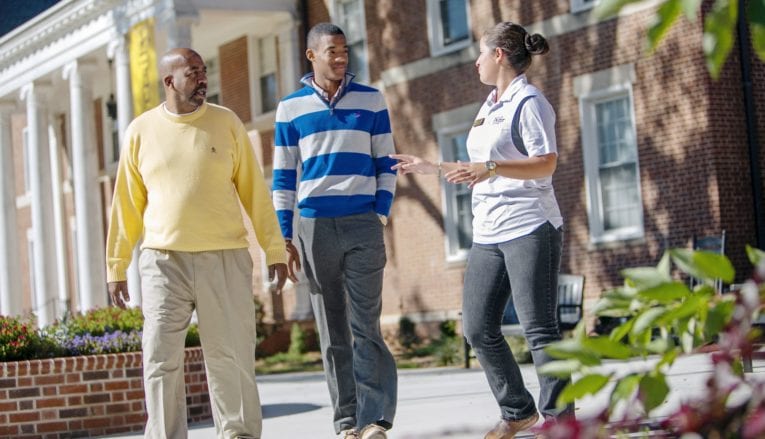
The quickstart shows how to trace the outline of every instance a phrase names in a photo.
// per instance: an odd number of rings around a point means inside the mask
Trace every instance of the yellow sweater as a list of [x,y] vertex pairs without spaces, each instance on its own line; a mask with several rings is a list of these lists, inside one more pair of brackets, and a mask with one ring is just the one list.
[[169,113],[161,105],[137,117],[127,128],[115,184],[107,243],[107,278],[109,282],[125,280],[135,243],[143,236],[142,248],[191,252],[243,248],[249,247],[239,201],[251,219],[258,242],[265,252],[267,265],[286,262],[285,245],[265,181],[254,155],[252,146],[243,124],[233,112],[221,106],[205,103],[194,113],[176,116]]

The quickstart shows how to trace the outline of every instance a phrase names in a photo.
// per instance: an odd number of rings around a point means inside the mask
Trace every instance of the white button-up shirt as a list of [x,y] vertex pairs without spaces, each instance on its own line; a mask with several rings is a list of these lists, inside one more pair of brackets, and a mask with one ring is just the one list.
[[[555,130],[555,114],[551,105],[538,89],[528,83],[525,75],[518,75],[495,102],[497,90],[493,90],[479,111],[467,140],[467,149],[471,162],[514,160],[528,158],[513,143],[511,132],[513,119],[518,105],[525,96],[534,95],[521,108],[519,130],[529,157],[557,153]],[[496,176],[476,185],[472,192],[473,228],[473,242],[485,244],[499,243],[527,235],[547,221],[557,228],[564,224],[554,193],[551,177],[529,180],[522,180]]]

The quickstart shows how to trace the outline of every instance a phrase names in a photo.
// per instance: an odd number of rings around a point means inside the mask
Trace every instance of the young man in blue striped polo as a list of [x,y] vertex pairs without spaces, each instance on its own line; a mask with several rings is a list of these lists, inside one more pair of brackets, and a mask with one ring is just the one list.
[[[323,362],[334,412],[334,427],[340,438],[384,439],[393,422],[397,397],[397,376],[395,362],[381,335],[380,324],[383,271],[386,261],[383,228],[387,221],[394,193],[396,174],[390,168],[396,162],[388,157],[394,150],[389,117],[384,98],[378,90],[353,82],[354,75],[348,72],[349,50],[343,30],[329,23],[322,23],[313,27],[308,34],[306,55],[314,70],[300,80],[306,86],[280,101],[276,114],[273,183],[273,200],[282,231],[288,243],[289,268],[300,267],[300,258],[291,240],[300,239],[306,274],[310,282],[311,300],[319,332]],[[297,233],[293,233],[293,214],[296,198],[299,215]]]

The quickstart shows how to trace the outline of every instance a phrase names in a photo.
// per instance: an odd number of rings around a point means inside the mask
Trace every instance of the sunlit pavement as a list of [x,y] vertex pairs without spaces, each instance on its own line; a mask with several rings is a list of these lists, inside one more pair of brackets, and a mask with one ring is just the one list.
[[[393,429],[388,433],[389,439],[481,439],[499,418],[499,412],[482,371],[475,367],[471,369],[453,368],[442,368],[399,371],[398,411]],[[264,417],[263,439],[309,438],[318,439],[335,437],[331,422],[332,414],[325,382],[322,373],[291,374],[259,376],[258,381]],[[712,369],[708,354],[681,357],[667,373],[668,383],[672,389],[668,401],[651,415],[658,417],[666,416],[685,401],[701,398]],[[590,397],[577,402],[577,418],[584,419],[593,417],[607,405],[607,392],[602,392],[596,397]],[[604,372],[615,372],[618,376],[652,366],[657,359],[610,362],[604,366]],[[539,385],[533,365],[522,365],[522,371],[526,385],[534,396],[538,397]],[[214,427],[210,424],[190,427],[189,439],[215,439]],[[765,360],[754,360],[754,373],[748,374],[751,379],[765,380]],[[141,439],[141,434],[110,437]],[[739,400],[748,395],[738,395]]]

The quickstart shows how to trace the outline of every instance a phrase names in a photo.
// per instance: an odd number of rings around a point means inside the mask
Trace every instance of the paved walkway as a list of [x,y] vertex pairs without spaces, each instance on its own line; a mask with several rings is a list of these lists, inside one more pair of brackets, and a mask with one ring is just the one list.
[[[394,428],[389,434],[389,439],[480,439],[499,417],[499,413],[481,369],[437,368],[439,369],[399,370],[399,386],[398,411]],[[321,373],[259,376],[258,380],[264,416],[263,435],[264,439],[288,439],[293,438],[330,439],[335,437],[331,422],[332,415],[326,385]],[[712,368],[707,354],[680,358],[667,375],[672,391],[669,401],[657,411],[656,416],[667,415],[683,401],[699,398]],[[577,403],[577,418],[584,419],[595,416],[608,402],[604,394],[596,398],[587,398]],[[604,367],[622,374],[648,367],[657,360],[613,362]],[[532,365],[522,365],[522,371],[527,387],[536,398],[539,390],[538,381]],[[191,426],[189,439],[215,439],[214,427],[210,425]],[[755,360],[753,378],[765,381],[765,360]],[[138,439],[143,435],[123,435],[111,437]],[[743,399],[748,395],[738,395]]]

